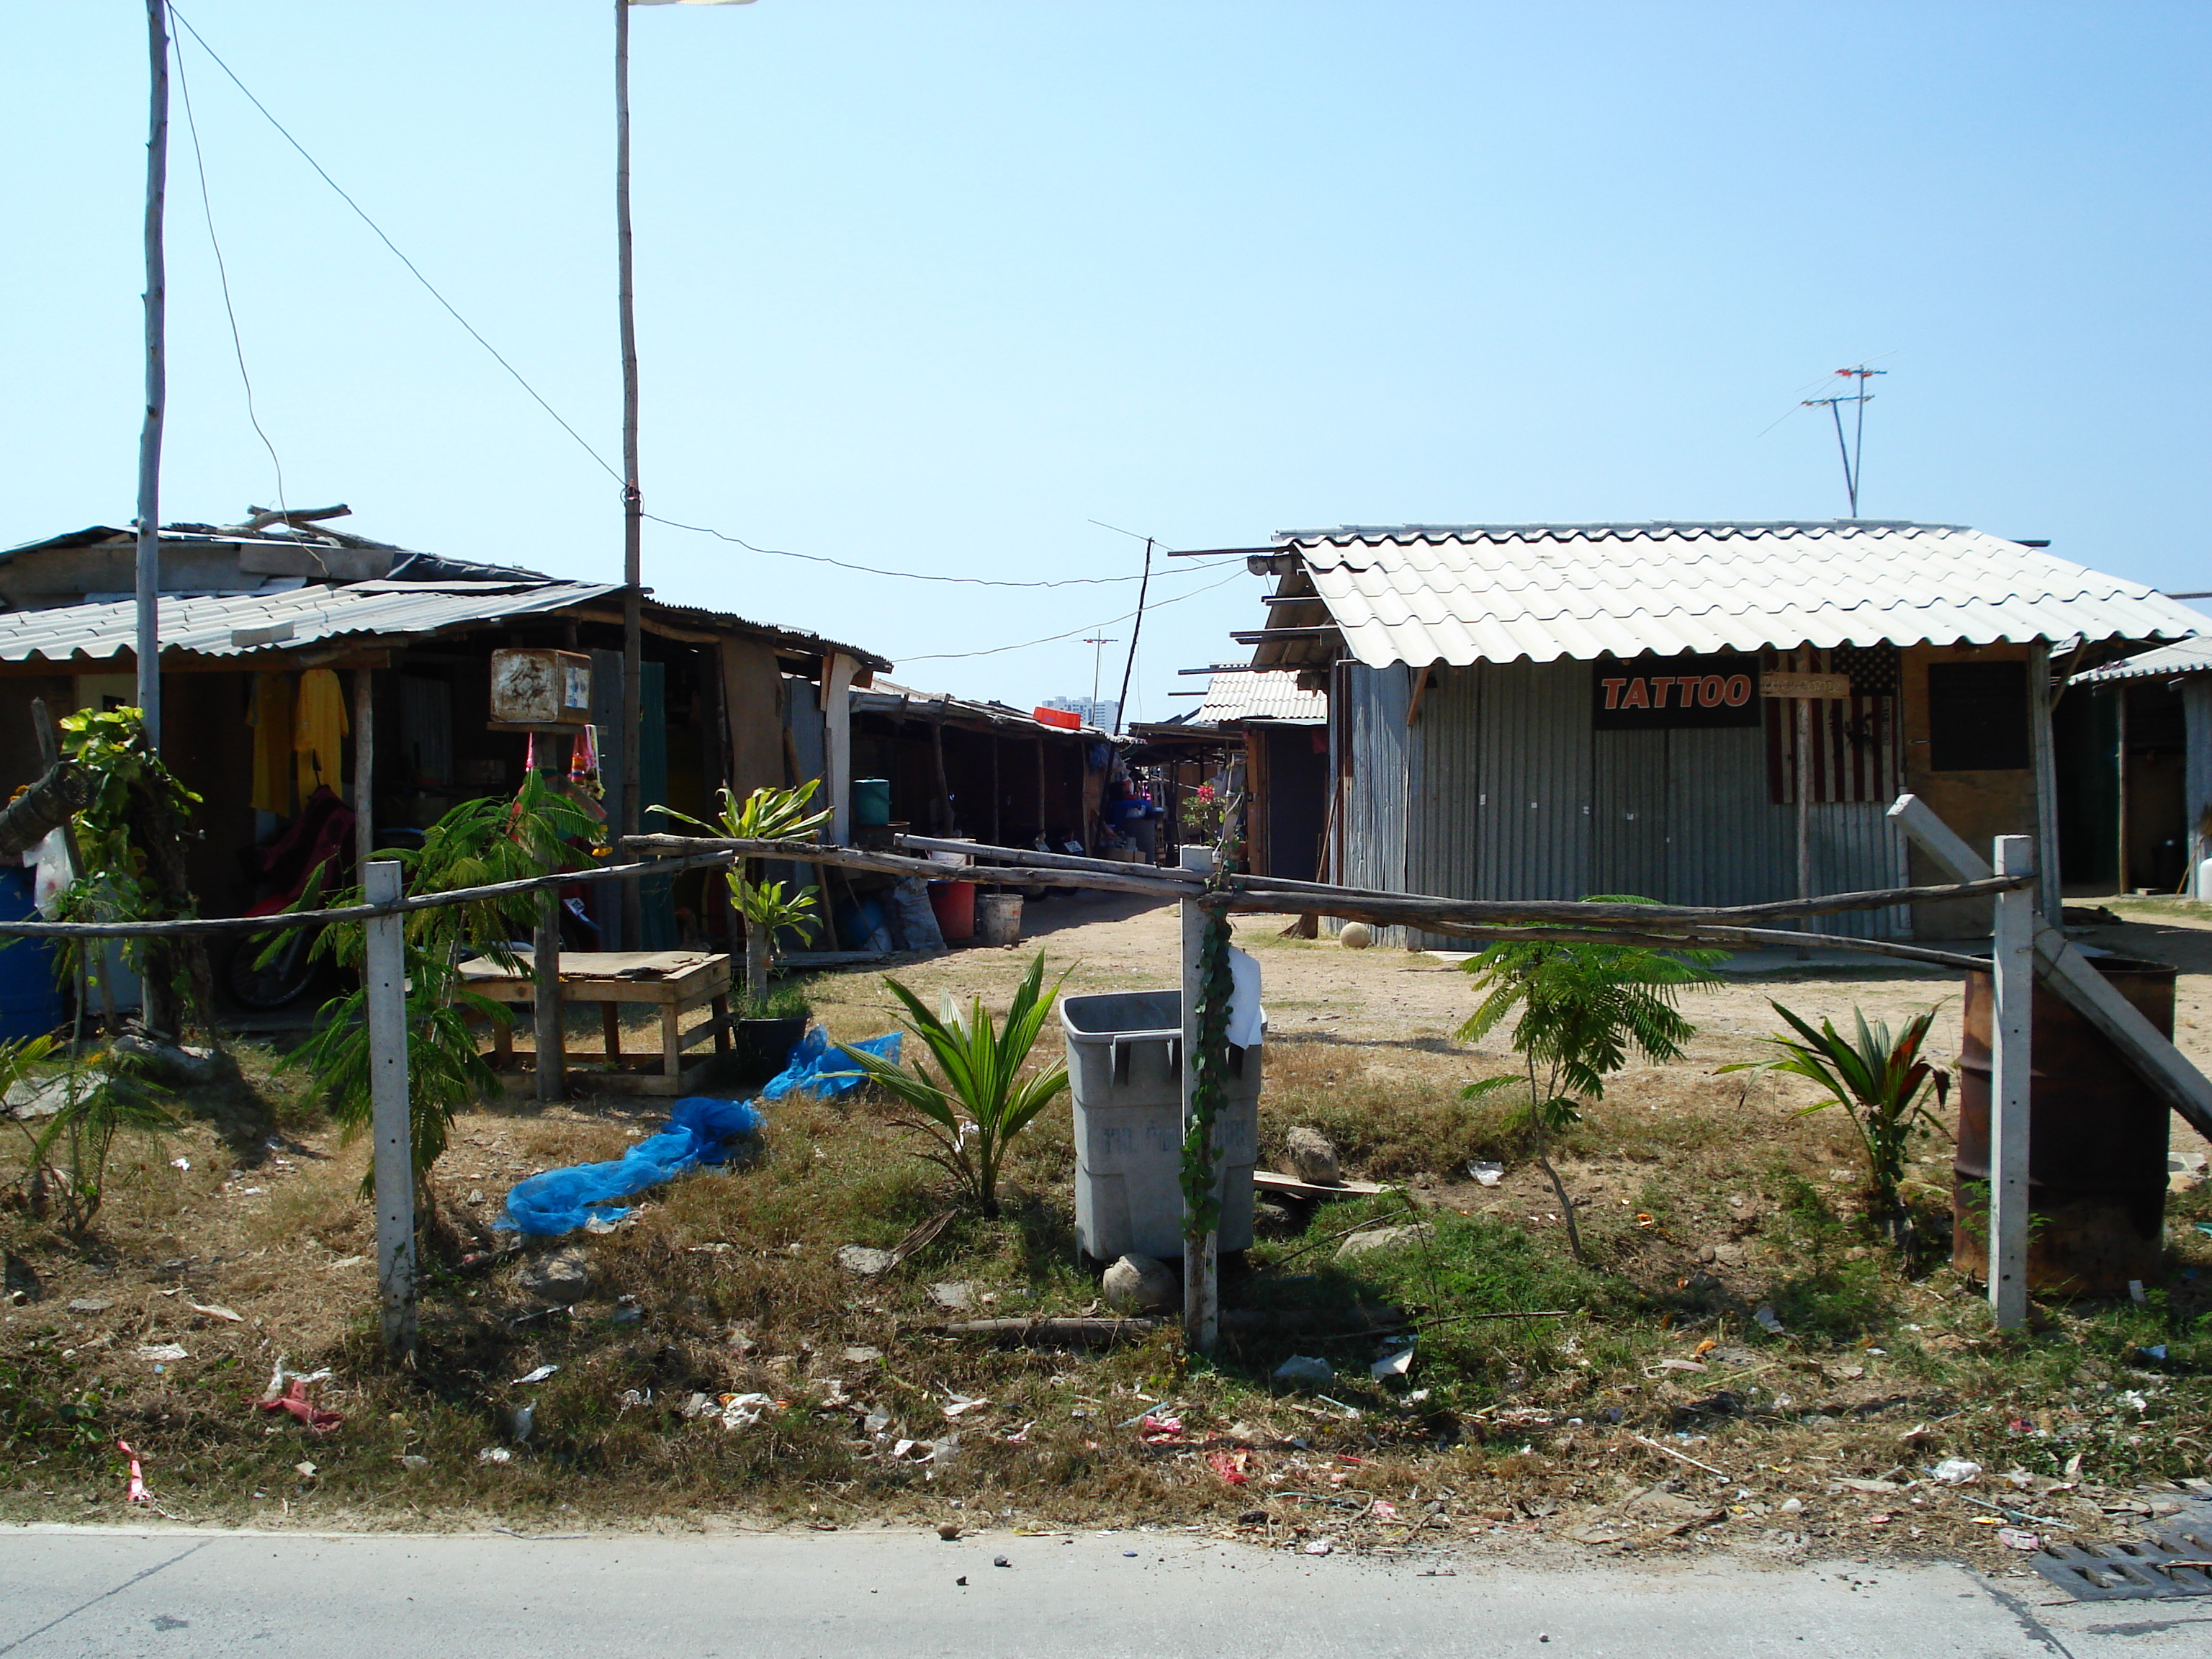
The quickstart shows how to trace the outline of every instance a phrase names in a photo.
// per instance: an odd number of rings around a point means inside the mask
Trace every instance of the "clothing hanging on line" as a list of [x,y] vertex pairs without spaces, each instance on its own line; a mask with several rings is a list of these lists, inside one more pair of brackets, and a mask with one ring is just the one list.
[[325,786],[343,797],[343,741],[350,726],[343,689],[336,672],[325,668],[308,670],[301,676],[294,739],[299,793],[304,799],[317,787]]

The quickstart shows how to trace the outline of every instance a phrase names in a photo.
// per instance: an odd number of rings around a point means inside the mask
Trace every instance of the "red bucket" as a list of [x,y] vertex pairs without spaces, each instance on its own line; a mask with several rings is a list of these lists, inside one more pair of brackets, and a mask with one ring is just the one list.
[[946,943],[967,942],[974,938],[975,924],[975,884],[959,881],[932,881],[927,884],[928,896],[940,931]]

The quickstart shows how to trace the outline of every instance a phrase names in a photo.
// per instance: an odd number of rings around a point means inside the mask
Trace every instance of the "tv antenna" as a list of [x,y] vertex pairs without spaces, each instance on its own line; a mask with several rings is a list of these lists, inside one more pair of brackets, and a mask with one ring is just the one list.
[[[1857,519],[1861,461],[1863,452],[1864,408],[1874,394],[1867,390],[1867,378],[1889,371],[1869,368],[1863,364],[1834,371],[1837,376],[1855,379],[1856,387],[1852,393],[1801,401],[1801,407],[1826,406],[1830,409],[1834,422],[1844,476],[1851,519]],[[1847,402],[1856,405],[1854,436],[1847,445],[1841,422],[1840,407]]]

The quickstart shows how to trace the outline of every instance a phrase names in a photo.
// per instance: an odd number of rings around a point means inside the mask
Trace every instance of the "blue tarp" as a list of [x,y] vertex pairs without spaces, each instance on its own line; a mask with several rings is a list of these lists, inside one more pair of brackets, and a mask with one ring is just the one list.
[[[779,1100],[794,1091],[806,1091],[822,1097],[835,1097],[858,1086],[865,1076],[843,1054],[831,1048],[825,1030],[818,1024],[811,1027],[793,1051],[786,1068],[762,1089],[761,1099]],[[896,1031],[848,1045],[896,1064],[899,1060],[902,1033]]]
[[699,1165],[722,1164],[735,1150],[728,1142],[757,1133],[763,1121],[757,1109],[744,1102],[698,1097],[679,1099],[662,1130],[629,1149],[622,1159],[556,1169],[525,1180],[512,1189],[494,1228],[544,1237],[576,1231],[594,1219],[611,1221],[629,1213],[620,1201]]

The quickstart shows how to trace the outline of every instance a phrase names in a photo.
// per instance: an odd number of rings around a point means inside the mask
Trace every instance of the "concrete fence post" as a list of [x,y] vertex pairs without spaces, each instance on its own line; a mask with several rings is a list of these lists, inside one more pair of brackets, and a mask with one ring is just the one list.
[[[2034,981],[2035,889],[2023,886],[2001,893],[1996,899],[1992,960],[1993,988],[1988,1237],[1988,1293],[1999,1329],[2019,1329],[2027,1319],[2032,1012]],[[2036,868],[2034,837],[2014,835],[1995,838],[1993,865],[1998,875],[2033,875]]]
[[[407,1011],[402,915],[372,916],[366,924],[365,998],[371,1065],[373,1158],[377,1227],[377,1264],[384,1338],[387,1350],[394,1358],[412,1355],[416,1338],[416,1251],[409,1086]],[[396,860],[371,860],[364,869],[364,896],[370,904],[389,904],[402,896],[401,866]]]

